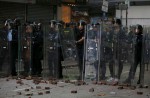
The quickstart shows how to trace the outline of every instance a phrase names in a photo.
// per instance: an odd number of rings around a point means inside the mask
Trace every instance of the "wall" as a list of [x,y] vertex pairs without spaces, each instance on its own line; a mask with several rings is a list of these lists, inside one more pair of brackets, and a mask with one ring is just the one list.
[[[150,25],[150,6],[130,6],[128,9],[128,25],[133,25],[137,24],[146,25]],[[126,23],[125,19],[126,17],[126,13],[125,9],[122,13],[123,22],[122,20],[124,26]],[[120,18],[121,15],[119,14],[121,13],[120,10],[116,10],[116,17]]]

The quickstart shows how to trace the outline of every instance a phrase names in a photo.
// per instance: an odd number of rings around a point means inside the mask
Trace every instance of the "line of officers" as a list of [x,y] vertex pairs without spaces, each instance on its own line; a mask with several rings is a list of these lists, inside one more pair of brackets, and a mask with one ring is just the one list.
[[[3,26],[0,30],[0,70],[3,71],[7,71],[6,73],[9,75],[16,76],[19,74],[22,74],[26,76],[30,74],[35,75],[41,75],[42,69],[42,65],[41,61],[43,58],[43,33],[42,28],[40,23],[37,24],[28,22],[28,23],[23,24],[23,27],[19,18],[17,18],[13,20],[12,19],[8,19],[6,20],[4,25]],[[21,64],[22,66],[22,59],[23,61],[23,68],[18,64]],[[23,69],[24,70],[22,73],[20,73]],[[5,65],[7,66],[4,66]]]
[[[150,48],[147,44],[150,42],[147,43],[143,40],[149,40],[148,36],[145,36],[145,34],[143,39],[143,28],[142,26],[138,24],[134,26],[131,28],[129,33],[127,33],[127,30],[123,28],[122,27],[122,23],[120,19],[114,19],[109,26],[105,27],[103,25],[103,28],[101,34],[100,57],[100,80],[105,80],[107,79],[107,82],[116,83],[118,83],[121,77],[121,76],[123,69],[123,64],[127,62],[129,63],[130,67],[128,77],[125,81],[124,79],[124,83],[129,83],[130,85],[133,79],[134,81],[136,70],[138,65],[140,65],[139,80],[138,78],[137,84],[141,84],[142,81],[143,83],[144,72],[145,68],[143,67],[144,65],[149,63],[149,52]],[[83,65],[83,59],[84,49],[82,48],[85,48],[83,44],[85,37],[83,33],[88,33],[88,31],[84,32],[84,30],[82,26],[80,27],[79,25],[78,31],[76,27],[75,35],[76,33],[75,37],[79,59],[79,63],[80,79],[82,76],[82,72],[84,72]],[[108,79],[106,77],[106,63],[108,63],[109,67],[110,74],[110,78]],[[93,31],[96,26],[93,25]],[[96,25],[100,25],[98,22]]]
[[[109,67],[110,73],[111,78],[107,80],[109,81],[113,81],[118,82],[119,78],[120,79],[123,68],[123,62],[129,59],[128,61],[131,62],[131,67],[129,73],[129,75],[125,82],[131,82],[131,79],[133,79],[135,75],[136,69],[139,63],[141,67],[142,58],[142,54],[143,32],[143,27],[140,25],[135,26],[127,35],[123,29],[122,28],[122,24],[120,19],[117,19],[112,21],[111,29],[105,29],[102,33],[102,49],[100,50],[104,52],[103,56],[104,56],[102,60],[101,58],[101,62],[100,66],[102,70],[100,79],[103,80],[107,78],[105,77],[106,71],[106,63],[109,63]],[[28,74],[30,71],[30,74],[35,75],[41,75],[42,70],[42,66],[41,61],[43,58],[43,33],[42,28],[40,22],[39,24],[31,23],[27,23],[24,28],[25,33],[23,37],[23,51],[22,56],[24,63],[24,74]],[[8,50],[4,48],[7,48],[8,46],[10,58],[10,74],[14,76],[17,75],[16,68],[16,59],[18,59],[18,44],[18,40],[20,36],[18,36],[18,28],[21,24],[19,20],[16,19],[12,21],[13,20],[8,19],[5,23],[5,27],[0,31],[1,33],[0,38],[2,42],[0,52],[1,53],[0,60],[0,70],[2,70],[2,66],[6,55],[5,55],[8,51]],[[67,28],[73,29],[74,33],[77,50],[77,54],[79,59],[79,63],[78,65],[80,74],[79,79],[81,79],[83,70],[83,64],[84,46],[84,42],[85,36],[84,38],[85,28],[84,30],[85,23],[82,23],[82,25],[67,24],[65,29],[64,30]],[[55,77],[59,78],[63,78],[61,61],[63,60],[63,56],[61,47],[60,42],[62,40],[57,40],[58,42],[57,47],[58,47],[57,51],[59,51],[57,55],[57,60],[60,60],[57,63],[58,66],[56,70],[57,70],[55,74],[59,74]],[[116,38],[120,39],[118,45],[119,43],[119,47],[115,49],[112,49],[112,42],[114,42],[114,35],[116,35]],[[116,75],[113,69],[115,62],[114,58],[117,59],[118,61],[118,71]],[[50,54],[48,58],[49,69],[50,67],[51,69],[51,65],[54,60],[51,54]],[[56,26],[52,26],[52,22],[49,23],[51,32],[56,29]],[[134,62],[128,57],[131,53],[132,55],[134,51],[134,57],[133,55]],[[53,38],[55,38],[60,39],[57,34],[53,34]],[[124,43],[128,43],[128,45],[126,48]],[[133,48],[134,46],[134,50],[127,48]],[[138,82],[139,84],[140,82],[140,76]],[[125,47],[124,50],[122,50],[122,47]],[[126,51],[126,49],[132,51]],[[119,54],[117,55],[114,56],[114,54]],[[5,42],[7,43],[2,43]],[[115,51],[116,53],[113,52]]]

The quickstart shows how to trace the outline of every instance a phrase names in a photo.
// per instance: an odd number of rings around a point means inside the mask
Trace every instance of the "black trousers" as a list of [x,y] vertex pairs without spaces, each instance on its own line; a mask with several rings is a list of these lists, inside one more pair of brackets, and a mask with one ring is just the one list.
[[9,58],[10,65],[11,75],[17,75],[16,69],[16,65],[14,64],[16,64],[16,60],[18,57],[18,43],[14,41],[8,43],[9,47],[9,52],[10,56],[9,54],[10,60]]
[[2,70],[3,64],[6,57],[6,55],[8,51],[6,48],[5,50],[2,46],[2,48],[0,48],[0,72]]
[[78,60],[78,64],[79,62],[78,66],[79,70],[79,75],[80,73],[79,79],[83,78],[82,77],[83,65],[83,60],[84,48],[77,48]]
[[140,69],[139,78],[139,82],[140,80],[141,69],[142,63],[141,65],[141,60],[137,58],[135,58],[135,60],[133,64],[134,65],[131,65],[128,78],[129,80],[134,79],[136,71],[138,64],[140,64]]
[[54,50],[50,50],[48,53],[48,61],[49,71],[49,75],[54,78],[60,78],[58,79],[63,78],[62,69],[63,71],[61,62],[62,60],[62,52],[60,47]]

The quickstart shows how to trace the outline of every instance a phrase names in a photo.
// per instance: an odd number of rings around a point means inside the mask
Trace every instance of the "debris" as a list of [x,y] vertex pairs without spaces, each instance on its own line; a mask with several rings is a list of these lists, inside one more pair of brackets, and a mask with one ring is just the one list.
[[29,89],[25,89],[25,91],[29,91]]
[[43,95],[43,92],[38,92],[38,95]]
[[45,94],[50,94],[50,91],[45,91]]
[[70,83],[70,80],[65,80],[65,83]]
[[32,96],[34,94],[32,93],[25,93],[25,96]]
[[36,89],[41,89],[41,86],[36,86]]
[[25,76],[21,75],[18,77],[21,79],[25,79]]
[[48,83],[44,80],[41,80],[40,84],[41,83]]
[[51,88],[49,87],[45,87],[45,90],[49,90]]
[[9,81],[9,79],[6,79],[6,81]]
[[42,81],[38,79],[35,79],[34,78],[33,83],[38,84]]
[[99,82],[96,83],[99,85],[106,85],[107,84],[105,80],[103,80]]
[[55,85],[57,84],[57,81],[55,80],[50,80],[49,83]]
[[90,88],[89,91],[90,92],[94,92],[94,88]]
[[139,95],[143,95],[143,92],[138,91],[137,94]]
[[77,90],[72,90],[71,93],[77,93]]
[[21,95],[22,93],[21,92],[17,92],[17,95]]
[[144,85],[144,88],[148,88],[148,85]]
[[112,86],[117,86],[118,84],[118,82],[114,82],[113,84],[112,82]]
[[101,93],[103,94],[98,94],[98,96],[105,96],[107,94],[105,94]]
[[123,86],[119,86],[118,89],[124,89]]
[[143,87],[143,85],[139,85],[139,88],[148,88],[148,85],[144,85]]
[[32,78],[33,77],[29,76],[24,79],[28,80],[32,80]]
[[18,84],[24,85],[22,84],[24,84],[21,79],[20,79],[15,82]]

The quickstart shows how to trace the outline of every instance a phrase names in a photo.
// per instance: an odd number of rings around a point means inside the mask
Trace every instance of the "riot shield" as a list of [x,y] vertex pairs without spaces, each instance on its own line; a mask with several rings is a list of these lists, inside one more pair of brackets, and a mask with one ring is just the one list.
[[127,54],[126,47],[127,46],[126,39],[127,41],[126,33],[120,26],[119,29],[114,28],[113,31],[113,69],[112,67],[113,71],[113,78],[108,81],[109,82],[113,84],[118,84],[119,81],[121,81],[121,77],[123,70],[123,66],[126,61],[127,56],[125,55]]
[[18,51],[17,55],[18,53],[16,62],[15,67],[16,65],[16,70],[18,78],[22,76],[21,75],[24,70],[23,65],[23,61],[22,57],[23,51],[22,52],[23,48],[22,42],[24,42],[22,40],[24,39],[22,39],[25,31],[25,27],[23,26],[19,26],[15,28],[18,28],[16,29],[18,33],[17,37],[18,35],[18,47],[17,51],[18,49],[17,53]]
[[150,36],[150,32],[149,34],[150,29],[149,26],[143,26],[143,33],[142,48],[142,56],[141,54],[142,58],[141,56],[142,59],[140,68],[139,77],[139,83],[143,88],[146,82],[147,84],[149,80],[148,78],[145,78],[145,74],[148,74],[144,71],[146,70],[145,68],[147,68],[147,71],[148,71],[149,57],[150,57],[149,52],[150,47],[149,49],[150,45],[149,47],[150,43],[149,45]]
[[19,54],[18,58],[19,56],[18,61],[18,71],[21,71],[21,74],[27,76],[31,76],[32,72],[32,39],[33,29],[34,29],[32,25],[28,25],[26,26],[22,26],[20,30],[21,32],[20,31],[19,35],[18,39],[19,37],[19,41],[18,48],[19,46],[18,50],[19,48],[18,52],[19,50],[18,56]]
[[7,37],[7,30],[5,28],[1,27],[0,30],[0,72],[1,76],[0,74],[1,77],[11,74],[9,73],[10,71],[10,57],[9,59],[10,56],[8,50],[9,52]]
[[68,27],[64,28],[61,32],[61,44],[62,48],[63,60],[62,64],[65,69],[65,73],[64,73],[67,77],[65,78],[76,79],[78,74],[78,70],[76,69],[78,64],[77,52],[76,47],[74,35],[74,32],[72,28]]
[[100,52],[100,39],[101,35],[100,32],[101,34],[100,29],[100,25],[87,25],[87,26],[86,30],[87,29],[85,33],[85,39],[84,54],[84,71],[83,76],[84,74],[84,80],[87,81],[98,81],[99,79],[99,73],[100,55],[99,56]]
[[122,68],[122,72],[120,68],[120,79],[119,81],[120,85],[125,83],[126,84],[130,85],[134,85],[133,74],[134,74],[133,70],[135,61],[134,52],[135,54],[135,36],[136,38],[135,33],[135,28],[136,27],[132,26],[131,25],[130,30],[129,32],[125,31],[123,31],[125,34],[125,36],[123,40],[123,44],[122,42],[123,46],[122,49],[120,53],[122,56],[122,57],[121,61],[123,66]]
[[56,78],[60,79],[63,78],[62,73],[62,67],[61,63],[62,59],[61,53],[60,38],[60,34],[59,29],[61,28],[58,28],[58,24],[54,25],[55,24],[51,24],[51,27],[50,25],[48,26],[44,26],[44,58],[43,73],[44,77],[46,78],[50,77],[51,78]]
[[101,47],[100,45],[101,49],[100,56],[101,57],[100,61],[100,65],[101,73],[100,80],[105,80],[109,77],[108,81],[109,81],[114,77],[113,66],[114,65],[113,58],[113,29],[111,24],[108,24],[104,23],[101,32],[102,30],[101,37]]

